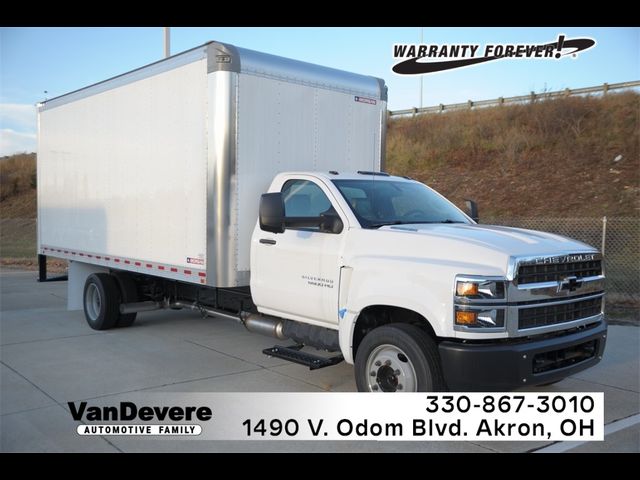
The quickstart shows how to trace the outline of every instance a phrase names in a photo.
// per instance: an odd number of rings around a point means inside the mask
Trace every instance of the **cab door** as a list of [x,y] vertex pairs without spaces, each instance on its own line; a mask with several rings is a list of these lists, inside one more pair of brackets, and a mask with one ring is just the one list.
[[[340,233],[321,232],[319,227],[289,228],[279,234],[263,231],[258,228],[252,239],[251,287],[254,302],[262,312],[287,318],[303,320],[315,324],[338,323],[338,299],[341,246],[346,232],[344,227]],[[345,220],[329,199],[330,194],[321,183],[308,179],[299,178],[286,181],[281,189],[286,217],[317,217],[333,209],[341,218],[344,226]]]

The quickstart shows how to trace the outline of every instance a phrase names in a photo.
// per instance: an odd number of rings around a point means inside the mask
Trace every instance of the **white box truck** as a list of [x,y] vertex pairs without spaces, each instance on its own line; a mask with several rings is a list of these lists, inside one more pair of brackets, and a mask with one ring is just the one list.
[[354,365],[358,390],[380,392],[497,389],[552,383],[600,362],[605,347],[607,327],[603,313],[604,285],[602,258],[596,249],[577,241],[546,233],[478,224],[473,202],[469,216],[423,183],[383,173],[387,91],[383,80],[251,51],[214,41],[172,57],[39,104],[38,191],[38,248],[41,280],[46,280],[46,256],[69,259],[68,308],[82,310],[91,329],[131,326],[137,313],[162,308],[190,308],[209,315],[235,318],[249,330],[292,342],[263,352],[317,369],[345,361]]

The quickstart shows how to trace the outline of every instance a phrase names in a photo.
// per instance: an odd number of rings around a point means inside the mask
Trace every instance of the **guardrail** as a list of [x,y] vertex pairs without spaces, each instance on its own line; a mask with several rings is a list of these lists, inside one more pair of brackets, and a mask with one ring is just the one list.
[[447,111],[466,109],[470,109],[477,107],[497,106],[507,104],[529,102],[559,97],[565,97],[573,95],[582,95],[594,93],[599,93],[606,94],[610,91],[615,90],[634,88],[640,87],[640,81],[631,81],[611,84],[606,83],[598,86],[573,89],[565,88],[567,89],[557,91],[537,93],[533,92],[527,95],[514,96],[510,97],[501,97],[496,99],[475,101],[469,100],[466,102],[451,104],[443,104],[420,108],[413,108],[388,112],[388,117],[408,115],[416,115],[428,113],[441,113]]

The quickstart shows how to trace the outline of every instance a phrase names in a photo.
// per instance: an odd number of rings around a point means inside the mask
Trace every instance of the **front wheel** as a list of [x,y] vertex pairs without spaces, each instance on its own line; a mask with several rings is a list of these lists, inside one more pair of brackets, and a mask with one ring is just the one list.
[[355,362],[355,374],[358,391],[365,392],[421,392],[446,390],[439,356],[436,344],[426,332],[416,326],[408,324],[391,324],[376,328],[366,335],[357,350]]

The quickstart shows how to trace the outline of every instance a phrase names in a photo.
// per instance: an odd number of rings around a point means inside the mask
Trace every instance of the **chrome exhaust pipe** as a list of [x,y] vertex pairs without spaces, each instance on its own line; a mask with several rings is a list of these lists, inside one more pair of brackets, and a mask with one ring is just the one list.
[[257,333],[282,339],[289,338],[283,333],[284,323],[283,319],[266,315],[246,312],[242,312],[236,316],[213,309],[207,308],[200,305],[177,301],[167,305],[172,308],[185,308],[195,310],[208,315],[217,316],[234,320],[243,324],[247,330],[253,333]]
[[284,323],[283,319],[262,314],[248,313],[243,313],[241,316],[244,326],[251,332],[274,337],[281,339],[289,338],[283,333]]
[[232,315],[228,313],[204,307],[200,305],[193,303],[188,303],[177,301],[169,304],[169,308],[185,308],[198,311],[207,315],[221,317],[234,320],[240,323],[244,323],[239,315]]
[[137,302],[131,303],[121,304],[119,309],[121,314],[126,314],[144,312],[157,310],[163,308],[163,306],[160,302],[148,301],[144,301],[142,302]]

